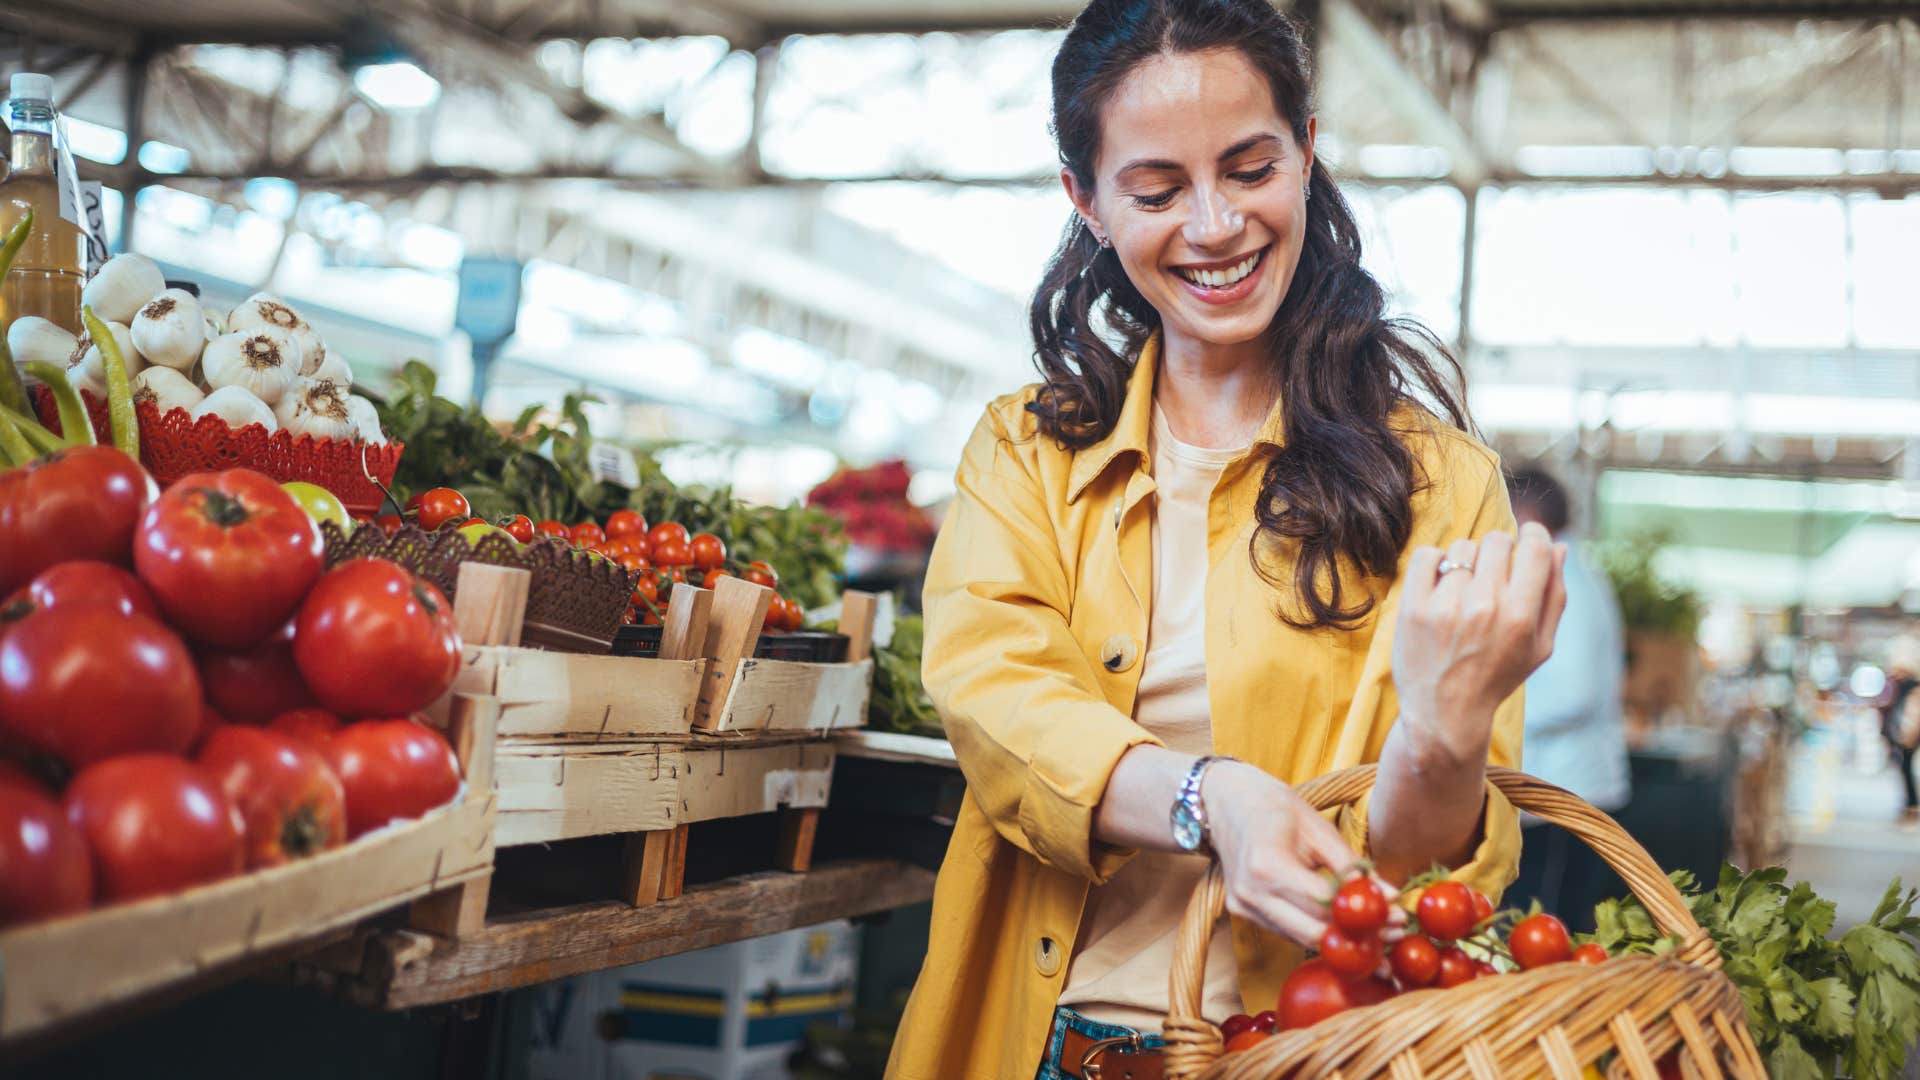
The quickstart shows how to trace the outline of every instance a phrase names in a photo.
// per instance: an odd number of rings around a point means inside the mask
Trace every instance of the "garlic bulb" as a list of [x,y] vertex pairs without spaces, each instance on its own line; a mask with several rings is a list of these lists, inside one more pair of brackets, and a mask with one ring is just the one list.
[[124,253],[108,260],[82,290],[82,303],[92,308],[96,316],[110,322],[129,323],[143,306],[166,288],[164,274],[153,260],[136,253]]
[[343,394],[352,384],[352,372],[344,359],[323,346],[324,357],[310,375],[314,381],[331,381]]
[[205,329],[205,340],[210,341],[226,332],[222,322],[215,314],[203,304],[201,308]]
[[22,364],[36,360],[47,362],[61,368],[70,361],[76,350],[78,338],[58,325],[40,316],[24,316],[14,321],[6,333],[7,344],[16,362]]
[[297,436],[304,435],[317,439],[346,439],[352,437],[354,426],[342,398],[342,391],[329,381],[300,378],[274,408],[275,415],[282,428]]
[[389,441],[380,427],[377,411],[372,402],[366,398],[358,395],[349,394],[344,397],[348,414],[354,424],[354,436],[358,441],[384,446]]
[[203,374],[213,391],[239,386],[267,405],[278,403],[302,366],[299,346],[281,329],[257,328],[253,330],[225,334],[207,344],[202,355]]
[[[110,321],[107,325],[123,357],[129,377],[138,373],[146,366],[142,356],[134,344],[129,327],[117,321]],[[105,386],[104,357],[88,336],[77,340],[77,346],[83,350],[78,361],[85,369],[89,378],[100,385]]]
[[176,408],[192,410],[202,402],[206,395],[184,375],[171,367],[153,366],[143,370],[131,380],[132,397],[135,403],[146,401],[154,403],[161,416]]
[[250,297],[228,314],[227,331],[234,332],[265,327],[276,328],[286,333],[301,347],[302,360],[297,374],[312,375],[324,358],[324,345],[316,332],[294,309],[269,294],[261,292]]
[[192,294],[180,289],[167,289],[143,306],[135,316],[130,327],[133,343],[147,362],[182,371],[190,370],[206,343],[204,318],[198,301]]
[[236,431],[253,424],[261,424],[269,434],[278,430],[278,424],[271,409],[255,395],[241,386],[231,385],[213,391],[190,411],[195,422],[205,415],[217,415]]
[[104,403],[107,399],[107,391],[104,381],[88,374],[83,364],[76,362],[66,367],[65,372],[67,380],[76,392],[83,391]]

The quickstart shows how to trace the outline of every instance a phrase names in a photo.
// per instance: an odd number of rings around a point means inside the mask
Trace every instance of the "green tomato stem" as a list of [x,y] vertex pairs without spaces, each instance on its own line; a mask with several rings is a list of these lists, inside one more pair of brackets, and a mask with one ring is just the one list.
[[90,307],[83,307],[83,319],[93,343],[100,350],[105,368],[112,444],[135,461],[139,461],[139,432],[125,359],[106,324],[95,315]]
[[43,383],[55,401],[61,425],[61,437],[68,446],[90,446],[96,443],[95,433],[88,413],[78,393],[68,381],[63,371],[46,361],[29,361],[25,366],[28,373]]

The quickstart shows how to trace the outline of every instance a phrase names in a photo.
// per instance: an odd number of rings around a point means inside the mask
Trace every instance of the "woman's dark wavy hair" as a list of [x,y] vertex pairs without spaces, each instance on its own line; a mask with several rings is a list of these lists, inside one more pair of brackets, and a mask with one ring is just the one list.
[[[1279,616],[1297,628],[1352,627],[1374,607],[1372,592],[1343,585],[1342,565],[1368,576],[1391,578],[1412,529],[1411,497],[1426,482],[1406,441],[1388,423],[1393,409],[1421,393],[1454,427],[1472,431],[1461,393],[1461,367],[1431,332],[1411,321],[1387,318],[1385,292],[1361,266],[1361,241],[1352,212],[1319,158],[1312,167],[1303,246],[1296,275],[1267,335],[1284,421],[1284,446],[1266,467],[1256,508],[1259,525],[1249,553],[1261,575],[1281,586],[1261,555],[1263,546],[1295,547],[1294,605],[1281,604]],[[1158,54],[1237,48],[1269,79],[1278,110],[1304,146],[1312,105],[1307,51],[1298,27],[1267,0],[1094,0],[1074,22],[1052,65],[1053,129],[1063,165],[1091,192],[1105,105],[1130,70]],[[1029,407],[1042,433],[1075,450],[1105,439],[1118,419],[1138,352],[1161,320],[1128,278],[1114,251],[1100,247],[1083,220],[1074,215],[1031,302],[1030,321],[1044,384]],[[1097,323],[1123,340],[1115,349]]]

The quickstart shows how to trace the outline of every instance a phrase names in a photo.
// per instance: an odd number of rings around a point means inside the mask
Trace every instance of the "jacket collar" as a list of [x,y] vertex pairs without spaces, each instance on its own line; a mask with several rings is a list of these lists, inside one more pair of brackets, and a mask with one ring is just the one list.
[[[1135,469],[1145,466],[1148,460],[1154,392],[1161,348],[1161,333],[1156,329],[1143,345],[1129,379],[1128,390],[1121,412],[1113,428],[1105,438],[1076,452],[1072,463],[1068,493],[1068,503],[1076,502],[1089,485],[1124,455],[1133,455]],[[1280,401],[1275,401],[1248,453],[1266,448],[1277,449],[1284,445],[1284,416]]]

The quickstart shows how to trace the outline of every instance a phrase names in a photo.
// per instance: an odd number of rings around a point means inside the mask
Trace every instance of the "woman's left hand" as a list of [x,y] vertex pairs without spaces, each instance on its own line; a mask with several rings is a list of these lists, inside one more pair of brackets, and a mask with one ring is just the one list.
[[1440,574],[1443,556],[1439,548],[1421,547],[1412,553],[1403,587],[1392,659],[1402,724],[1416,741],[1422,757],[1458,764],[1486,760],[1495,710],[1551,654],[1553,637],[1567,600],[1562,571],[1566,549],[1538,524],[1528,523],[1518,534],[1490,533],[1480,541],[1458,540],[1443,554],[1449,569]]

